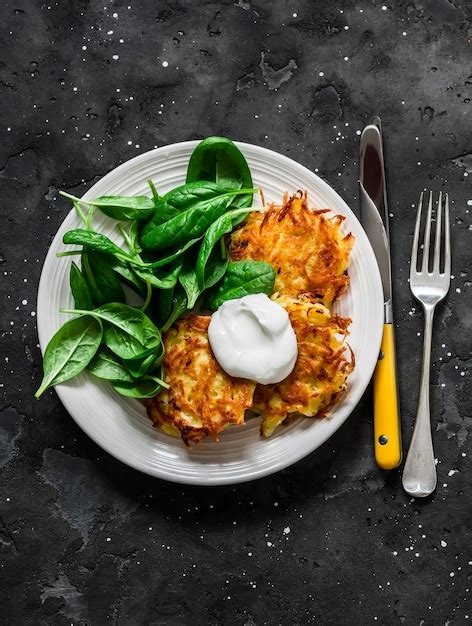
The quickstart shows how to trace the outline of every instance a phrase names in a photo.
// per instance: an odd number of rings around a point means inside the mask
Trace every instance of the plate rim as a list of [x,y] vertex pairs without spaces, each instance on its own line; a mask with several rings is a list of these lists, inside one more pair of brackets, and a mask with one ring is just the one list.
[[[67,396],[66,389],[60,385],[54,388],[61,402],[74,421],[88,437],[102,449],[114,458],[128,466],[147,475],[177,484],[212,486],[239,484],[259,479],[278,472],[297,463],[320,447],[345,423],[357,406],[370,382],[376,365],[376,359],[372,358],[372,362],[367,369],[369,375],[357,384],[355,400],[344,418],[317,438],[315,446],[308,450],[296,451],[287,459],[283,459],[267,467],[252,469],[250,475],[213,477],[196,475],[181,477],[170,473],[164,474],[160,468],[135,462],[133,458],[125,458],[113,449],[113,439],[102,440],[89,428],[87,423],[74,415],[74,408]],[[251,143],[235,141],[234,143],[243,151],[247,148],[262,155],[275,155],[278,160],[299,168],[301,176],[315,177],[319,186],[326,192],[337,195],[338,201],[350,212],[349,219],[357,223],[364,239],[364,244],[371,258],[371,265],[373,272],[371,279],[375,286],[373,292],[378,295],[378,311],[383,311],[383,296],[380,273],[373,249],[359,219],[337,191],[316,173],[297,161],[274,150]],[[94,187],[108,177],[115,176],[149,158],[158,158],[167,150],[192,149],[202,140],[191,140],[167,144],[141,153],[110,170],[90,187],[81,197],[85,199],[90,198]],[[54,254],[53,249],[62,226],[75,209],[71,209],[61,222],[49,246],[41,271],[38,289],[37,327],[41,352],[43,354],[49,338],[45,336],[46,332],[42,327],[41,294],[45,288],[46,277],[44,271]],[[378,329],[374,338],[379,352],[381,343],[383,324],[383,317],[379,317]]]

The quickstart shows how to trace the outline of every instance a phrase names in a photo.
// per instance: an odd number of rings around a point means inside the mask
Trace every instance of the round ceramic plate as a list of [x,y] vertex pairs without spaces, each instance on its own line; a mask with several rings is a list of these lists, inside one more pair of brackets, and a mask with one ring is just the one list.
[[[320,178],[293,160],[264,148],[248,144],[238,144],[247,159],[256,186],[262,188],[267,201],[280,201],[284,192],[307,188],[310,206],[330,209],[346,217],[343,228],[356,236],[349,270],[351,281],[350,287],[337,304],[337,312],[352,318],[350,344],[356,356],[356,367],[350,378],[347,392],[328,417],[318,420],[299,418],[286,427],[280,427],[270,439],[262,439],[259,434],[260,418],[252,418],[243,426],[230,428],[222,434],[219,444],[208,439],[188,449],[181,441],[153,428],[140,401],[125,398],[115,393],[109,385],[84,374],[55,388],[61,400],[80,427],[102,448],[124,463],[153,476],[180,483],[207,485],[239,483],[267,475],[287,467],[315,450],[341,426],[358,402],[371,378],[379,352],[383,320],[383,299],[380,277],[373,251],[359,222],[340,196]],[[191,141],[156,149],[136,157],[116,168],[96,184],[84,195],[84,199],[113,194],[133,195],[149,193],[146,181],[152,178],[161,194],[184,182],[189,157],[197,142]],[[67,249],[61,241],[65,232],[81,225],[72,209],[56,234],[46,258],[40,281],[38,299],[38,330],[42,352],[53,334],[67,318],[58,309],[72,305],[69,283],[70,257],[57,258],[56,253]],[[96,210],[94,228],[120,243],[115,222]]]

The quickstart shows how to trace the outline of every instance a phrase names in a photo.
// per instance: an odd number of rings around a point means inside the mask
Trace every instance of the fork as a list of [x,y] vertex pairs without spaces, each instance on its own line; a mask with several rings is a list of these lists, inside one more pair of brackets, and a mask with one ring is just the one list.
[[[404,490],[413,497],[426,497],[436,489],[437,478],[432,439],[430,415],[429,387],[431,344],[435,306],[444,299],[449,290],[451,265],[449,211],[449,201],[447,193],[443,204],[442,191],[439,195],[436,218],[435,238],[432,271],[429,271],[430,242],[433,199],[430,191],[424,238],[421,271],[417,270],[418,260],[418,248],[423,200],[423,191],[419,200],[412,250],[410,272],[410,288],[414,296],[423,306],[425,322],[422,371],[416,421],[403,473],[402,482]],[[440,269],[441,250],[444,261],[444,267],[442,273]],[[444,226],[444,246],[441,242],[441,232]]]

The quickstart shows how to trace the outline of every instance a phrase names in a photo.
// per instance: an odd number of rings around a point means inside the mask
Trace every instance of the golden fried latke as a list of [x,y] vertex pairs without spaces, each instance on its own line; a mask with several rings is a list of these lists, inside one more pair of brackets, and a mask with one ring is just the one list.
[[320,303],[311,301],[311,294],[303,293],[296,297],[274,294],[272,299],[286,308],[297,337],[298,349],[298,357],[293,372],[282,382],[272,385],[257,385],[254,397],[254,409],[263,415],[261,434],[267,437],[291,414],[296,413],[309,417],[322,416],[335,401],[337,394],[346,389],[347,379],[354,367],[354,355],[344,342],[351,319],[331,315],[328,309]]
[[265,261],[272,264],[277,273],[274,291],[283,294],[296,295],[301,292],[310,291],[314,299],[321,301],[324,305],[330,307],[334,301],[347,287],[349,283],[347,272],[350,251],[355,240],[352,234],[343,235],[339,227],[345,217],[338,215],[327,217],[328,209],[316,210],[308,208],[306,191],[289,198],[285,194],[282,206],[270,205],[266,213],[252,212],[242,226],[229,237],[229,251],[231,259],[235,261],[246,259]]
[[191,314],[175,323],[163,338],[166,351],[163,363],[166,382],[171,386],[168,390],[163,389],[158,396],[146,402],[148,414],[155,424],[160,426],[169,434],[180,434],[185,444],[196,443],[208,434],[218,441],[218,433],[231,424],[243,424],[245,411],[251,406],[256,383],[242,379],[229,377],[219,366],[210,349],[208,338],[208,328],[211,317]]

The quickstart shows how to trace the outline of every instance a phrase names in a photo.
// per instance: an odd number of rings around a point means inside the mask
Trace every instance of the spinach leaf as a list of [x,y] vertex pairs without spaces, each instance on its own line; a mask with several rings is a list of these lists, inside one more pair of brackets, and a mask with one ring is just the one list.
[[101,346],[94,357],[87,366],[87,370],[96,377],[102,379],[110,381],[133,382],[134,380],[131,374],[119,359],[105,346]]
[[222,259],[221,257],[217,256],[214,260],[210,259],[206,269],[205,276],[205,281],[204,288],[209,289],[221,280],[225,274],[228,266],[228,259],[226,258]]
[[164,196],[165,202],[174,207],[180,211],[184,211],[191,207],[197,202],[209,200],[223,193],[237,190],[230,187],[226,187],[217,183],[201,179],[193,182],[188,182],[171,190]]
[[136,383],[116,382],[112,383],[114,390],[124,396],[139,399],[153,398],[164,388],[168,388],[168,385],[160,378],[152,376],[143,376],[143,377],[135,382]]
[[133,377],[138,378],[151,371],[155,370],[162,362],[164,355],[164,347],[161,341],[159,348],[154,352],[147,356],[140,359],[131,359],[125,361],[126,366]]
[[274,269],[269,263],[258,261],[247,260],[229,263],[224,277],[222,281],[210,296],[207,301],[207,306],[211,309],[217,309],[221,304],[227,300],[240,298],[247,295],[259,293],[271,294],[275,283],[276,273]]
[[113,325],[105,324],[104,327],[103,341],[109,349],[123,360],[144,358],[145,357],[152,353],[153,348],[148,348],[123,329]]
[[167,256],[162,258],[155,261],[145,262],[143,267],[155,269],[166,265],[170,263],[181,256],[196,243],[201,240],[202,236],[192,239],[184,244],[179,246],[172,252]]
[[205,268],[211,253],[214,247],[221,237],[231,231],[233,227],[233,218],[241,214],[247,214],[247,211],[243,209],[236,209],[226,213],[212,223],[206,232],[200,248],[196,264],[196,275],[199,286],[203,288],[205,284]]
[[124,261],[115,257],[108,257],[108,262],[113,271],[117,274],[120,279],[124,280],[127,285],[132,287],[138,294],[144,297],[146,293],[146,287],[144,282],[136,273],[133,267],[128,264]]
[[186,308],[190,309],[194,307],[197,299],[201,293],[201,290],[198,284],[195,268],[195,264],[193,258],[187,257],[178,279],[186,294]]
[[141,232],[141,244],[144,249],[156,250],[180,244],[198,237],[202,236],[210,224],[227,211],[236,196],[253,191],[248,189],[230,190],[217,186],[209,191],[206,186],[202,191],[201,198],[198,185],[202,183],[198,183],[191,191],[180,192],[173,189],[172,205],[178,212],[162,223],[156,223],[154,218],[144,226]]
[[[154,351],[159,345],[161,340],[159,330],[147,316],[140,310],[122,303],[109,303],[87,313],[105,323],[103,335],[105,344],[116,354],[123,359],[129,359],[142,357]],[[63,309],[62,312],[73,313],[85,313],[81,310],[71,310]]]
[[183,256],[180,256],[172,262],[172,264],[165,270],[141,270],[135,267],[135,273],[143,280],[150,283],[153,287],[165,290],[174,288],[176,284],[184,262]]
[[73,295],[75,307],[78,308],[88,310],[93,308],[92,298],[85,278],[77,265],[73,261],[70,270],[70,286],[72,295]]
[[[107,237],[99,233],[82,229],[75,229],[65,233],[63,237],[63,242],[67,244],[81,245],[85,248],[92,251],[113,256],[119,261],[127,263],[134,267],[145,269],[152,269],[166,265],[170,263],[176,259],[197,242],[201,239],[201,236],[193,239],[178,247],[167,256],[152,262],[144,262],[137,256],[132,256],[123,250]],[[71,253],[58,253],[63,256]]]
[[166,332],[171,327],[174,322],[184,314],[187,309],[187,296],[184,289],[179,285],[174,291],[173,301],[172,305],[172,309],[167,321],[163,324],[162,328],[162,332]]
[[196,272],[194,257],[187,257],[179,277],[179,281],[184,290],[187,297],[186,306],[187,309],[192,309],[195,305],[198,298],[204,290],[213,286],[224,276],[228,263],[228,259],[222,259],[217,253],[214,258],[208,263],[207,270],[203,287],[199,285]]
[[100,306],[109,302],[125,302],[125,297],[124,292],[117,275],[108,261],[111,257],[96,252],[84,250],[82,254],[82,263],[83,271],[90,289],[93,301],[96,306]]
[[63,237],[63,242],[66,244],[70,244],[81,245],[88,249],[106,254],[113,255],[126,259],[131,257],[124,251],[107,237],[99,233],[82,229],[75,229],[65,233]]
[[80,373],[89,363],[99,348],[102,338],[102,327],[101,322],[86,314],[86,315],[69,320],[56,332],[49,342],[43,357],[43,367],[44,375],[40,387],[35,394],[36,399],[40,397],[45,390],[51,386],[67,381]]
[[173,304],[174,293],[174,289],[162,290],[159,294],[158,305],[156,311],[156,316],[160,324],[160,325],[164,324],[169,317],[171,313]]
[[112,218],[123,221],[134,220],[144,220],[149,218],[154,212],[155,207],[154,200],[146,196],[102,196],[91,201],[84,200],[64,192],[60,192],[61,195],[77,203],[80,203],[99,208],[104,214]]
[[[213,182],[201,181],[197,181],[192,183],[182,185],[169,191],[165,196],[159,197],[155,205],[155,212],[150,221],[154,228],[166,222],[188,208],[197,201],[210,199],[217,193],[222,191],[222,188]],[[225,191],[230,191],[230,189],[225,189]]]
[[[249,167],[243,154],[231,140],[223,137],[208,137],[198,144],[191,155],[187,171],[187,182],[202,180],[213,181],[220,185],[237,189],[241,187],[252,188],[253,184]],[[233,205],[240,207],[249,207],[252,203],[252,192],[234,199]]]

